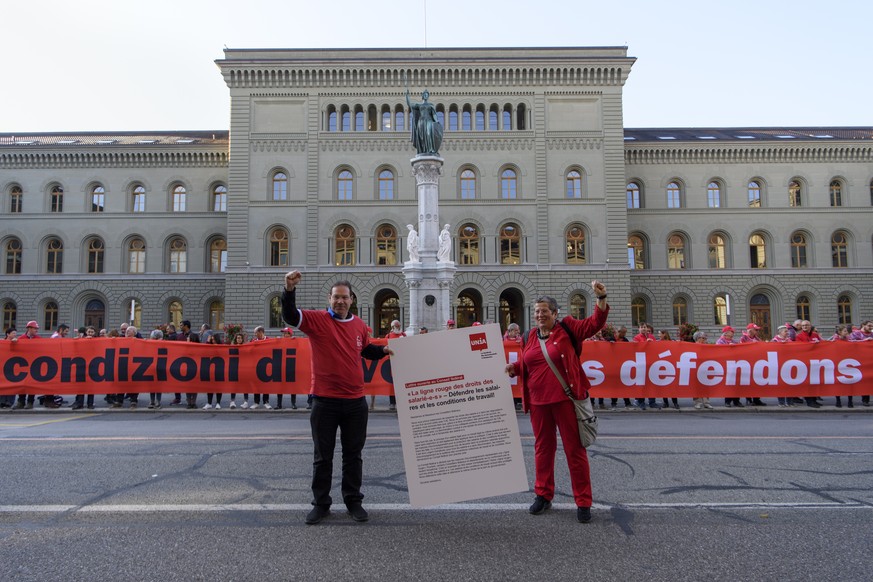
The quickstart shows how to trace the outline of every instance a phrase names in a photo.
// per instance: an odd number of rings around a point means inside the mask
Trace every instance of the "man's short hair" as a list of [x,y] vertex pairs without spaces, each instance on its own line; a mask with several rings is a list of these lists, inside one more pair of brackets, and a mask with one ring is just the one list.
[[69,325],[63,323],[59,325],[57,329],[59,331],[65,329],[69,329]]
[[346,286],[349,290],[349,294],[353,296],[352,285],[349,280],[339,280],[334,283],[331,288],[331,294],[333,294],[334,289],[339,286]]
[[191,327],[191,322],[188,320],[183,320],[181,323],[182,326],[187,327],[190,329]]

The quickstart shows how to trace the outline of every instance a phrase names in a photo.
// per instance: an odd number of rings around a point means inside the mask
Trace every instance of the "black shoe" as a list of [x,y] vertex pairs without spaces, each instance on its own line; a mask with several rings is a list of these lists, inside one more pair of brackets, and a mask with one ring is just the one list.
[[552,503],[548,500],[541,496],[536,496],[534,501],[529,508],[529,513],[533,515],[539,515],[543,513],[547,510],[551,508]]
[[292,404],[291,407],[292,410],[297,410],[298,408],[296,404]]
[[590,522],[592,518],[591,511],[590,507],[577,507],[577,521],[581,523],[586,523]]
[[304,522],[308,525],[312,525],[320,523],[323,519],[329,515],[330,511],[329,507],[321,506],[316,505],[308,514]]
[[369,517],[368,512],[364,509],[360,503],[355,504],[346,506],[348,514],[352,517],[354,521],[359,522],[364,522],[368,521]]
[[767,406],[767,404],[763,402],[760,398],[757,398],[753,400],[753,404],[756,406]]
[[79,410],[85,407],[84,406],[84,405],[79,403],[75,403],[71,406],[71,410]]
[[96,409],[94,408],[96,407],[92,404],[88,404],[90,405],[87,405],[87,409],[92,410]]
[[817,408],[821,408],[821,404],[819,404],[816,400],[812,399],[806,403],[808,407]]

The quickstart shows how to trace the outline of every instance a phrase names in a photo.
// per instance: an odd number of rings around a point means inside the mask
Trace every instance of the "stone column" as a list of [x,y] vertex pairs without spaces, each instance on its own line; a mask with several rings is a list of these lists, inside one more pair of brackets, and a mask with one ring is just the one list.
[[419,261],[406,261],[403,270],[410,297],[408,334],[415,334],[422,325],[433,331],[443,330],[451,312],[451,290],[456,268],[453,261],[437,262],[438,240],[441,227],[439,212],[439,180],[444,159],[438,156],[419,155],[411,160],[415,178],[418,203]]

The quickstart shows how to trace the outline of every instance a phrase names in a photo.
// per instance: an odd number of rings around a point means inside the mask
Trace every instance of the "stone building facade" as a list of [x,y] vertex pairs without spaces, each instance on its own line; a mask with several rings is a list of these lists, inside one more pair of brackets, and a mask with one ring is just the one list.
[[671,331],[686,320],[708,329],[753,320],[768,327],[805,313],[825,331],[843,321],[859,322],[873,314],[873,128],[697,129],[624,129],[622,121],[622,91],[634,62],[622,47],[508,49],[227,50],[217,64],[231,94],[230,131],[158,133],[0,135],[0,242],[3,252],[0,292],[4,321],[116,325],[133,315],[146,328],[183,317],[197,323],[281,326],[277,311],[283,273],[291,267],[305,272],[299,301],[306,307],[323,307],[332,280],[351,280],[358,313],[381,335],[395,317],[407,324],[408,293],[401,270],[406,259],[406,225],[417,221],[407,98],[417,102],[426,87],[445,127],[439,223],[451,225],[457,272],[451,293],[453,313],[461,325],[490,320],[529,326],[532,302],[541,294],[556,296],[565,313],[587,314],[593,303],[589,282],[598,278],[608,283],[613,322],[629,325],[643,318]]

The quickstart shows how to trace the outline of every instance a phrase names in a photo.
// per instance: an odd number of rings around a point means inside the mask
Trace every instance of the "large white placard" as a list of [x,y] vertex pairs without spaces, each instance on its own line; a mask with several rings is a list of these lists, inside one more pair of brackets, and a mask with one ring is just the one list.
[[414,506],[438,505],[529,490],[509,378],[504,373],[506,363],[501,332],[497,323],[389,340],[394,355],[391,362],[410,502]]

